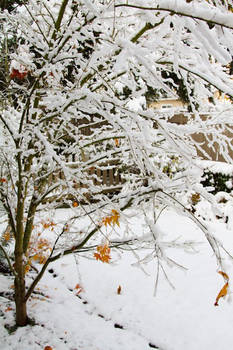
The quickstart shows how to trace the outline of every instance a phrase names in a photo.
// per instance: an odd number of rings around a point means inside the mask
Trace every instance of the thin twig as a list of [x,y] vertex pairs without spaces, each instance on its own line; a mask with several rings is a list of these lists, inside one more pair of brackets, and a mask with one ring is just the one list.
[[1,244],[0,243],[0,248],[2,251],[5,257],[10,268],[10,269],[14,275],[16,278],[17,276],[17,275],[10,261],[10,259],[7,253]]

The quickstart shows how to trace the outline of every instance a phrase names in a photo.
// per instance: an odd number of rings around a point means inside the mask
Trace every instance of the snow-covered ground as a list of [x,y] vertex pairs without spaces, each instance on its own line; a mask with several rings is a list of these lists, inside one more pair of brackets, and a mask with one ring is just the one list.
[[[165,267],[170,281],[176,287],[172,289],[165,277],[160,273],[158,288],[154,297],[157,266],[154,260],[144,266],[145,272],[132,265],[136,261],[131,253],[124,253],[120,260],[116,253],[112,258],[112,265],[81,257],[67,256],[54,263],[49,268],[29,302],[29,316],[35,319],[35,325],[18,329],[10,335],[4,326],[14,324],[14,303],[5,297],[0,296],[0,350],[7,350],[67,350],[144,350],[156,348],[163,350],[230,350],[233,342],[233,316],[230,289],[226,299],[219,299],[219,306],[214,306],[216,297],[224,283],[222,276],[217,273],[218,269],[215,258],[202,233],[191,220],[172,211],[168,210],[163,212],[159,220],[160,229],[167,234],[167,238],[177,238],[181,237],[199,242],[193,254],[186,253],[181,249],[169,248],[169,256],[188,270]],[[230,251],[233,252],[233,235],[232,228],[217,220],[209,223],[216,234]],[[12,292],[13,279],[0,275],[0,292]],[[233,260],[224,261],[230,280],[233,273]],[[138,217],[133,224],[134,231],[142,229],[142,218]],[[121,293],[116,293],[121,285]]]

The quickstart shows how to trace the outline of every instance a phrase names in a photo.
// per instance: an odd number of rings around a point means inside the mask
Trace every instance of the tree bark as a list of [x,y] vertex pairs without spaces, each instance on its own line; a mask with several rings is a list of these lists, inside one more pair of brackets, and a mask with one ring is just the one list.
[[25,282],[25,275],[23,259],[23,254],[16,254],[15,259],[15,267],[16,275],[14,283],[15,291],[15,295],[16,317],[16,325],[19,326],[26,326],[28,322],[27,309],[26,304],[25,293],[26,295]]

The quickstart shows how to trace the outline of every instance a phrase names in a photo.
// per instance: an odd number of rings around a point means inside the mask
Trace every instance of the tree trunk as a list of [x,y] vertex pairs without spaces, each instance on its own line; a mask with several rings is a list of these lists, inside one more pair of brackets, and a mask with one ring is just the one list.
[[28,320],[25,295],[26,294],[25,283],[25,276],[23,259],[23,255],[19,253],[19,255],[15,257],[15,270],[17,275],[15,278],[14,284],[15,290],[15,296],[16,316],[16,325],[19,326],[23,326],[27,325],[28,321]]
[[19,326],[24,326],[26,325],[28,321],[26,305],[25,296],[25,281],[22,279],[15,278],[15,295],[16,315],[16,324]]

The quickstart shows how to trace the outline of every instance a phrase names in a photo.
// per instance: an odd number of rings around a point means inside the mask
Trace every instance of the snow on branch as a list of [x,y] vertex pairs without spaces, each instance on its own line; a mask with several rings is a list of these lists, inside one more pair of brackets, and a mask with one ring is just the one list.
[[218,25],[228,28],[233,29],[233,14],[226,11],[223,13],[222,9],[216,8],[215,6],[211,5],[206,2],[201,2],[195,3],[194,1],[188,2],[184,0],[174,1],[176,0],[163,0],[161,1],[157,0],[156,2],[150,3],[154,5],[152,6],[147,0],[147,4],[143,7],[141,0],[140,2],[136,1],[130,4],[126,3],[115,4],[115,8],[119,8],[123,7],[137,9],[145,11],[164,11],[169,12],[172,14],[177,14],[181,16],[192,18]]

